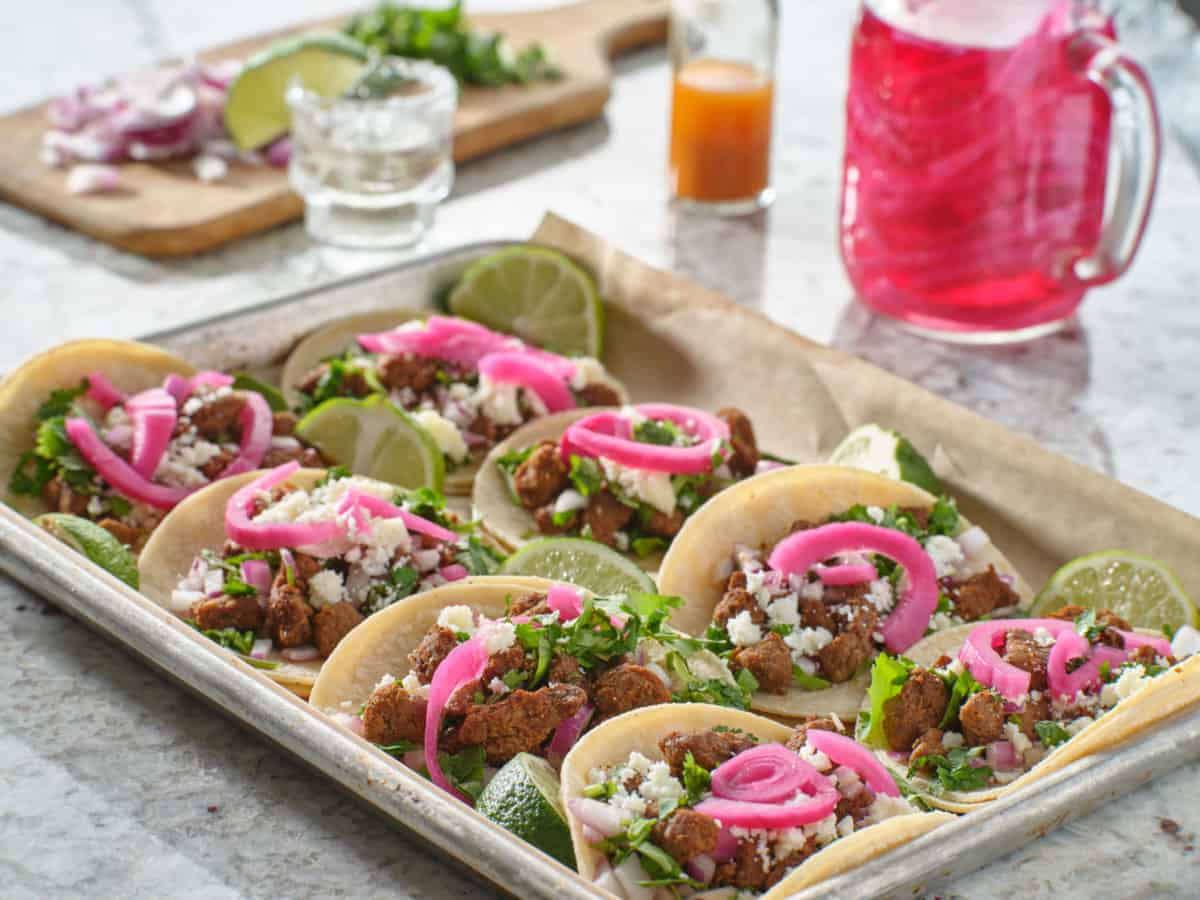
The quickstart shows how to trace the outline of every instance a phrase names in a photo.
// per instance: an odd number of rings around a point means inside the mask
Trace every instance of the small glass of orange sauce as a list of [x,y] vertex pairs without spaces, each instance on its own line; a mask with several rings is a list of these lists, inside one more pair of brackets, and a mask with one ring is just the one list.
[[670,154],[670,186],[672,196],[685,206],[728,215],[746,214],[768,206],[774,195],[770,185],[770,160],[773,97],[773,75],[777,38],[778,11],[775,0],[673,0],[671,17],[670,50],[673,73]]

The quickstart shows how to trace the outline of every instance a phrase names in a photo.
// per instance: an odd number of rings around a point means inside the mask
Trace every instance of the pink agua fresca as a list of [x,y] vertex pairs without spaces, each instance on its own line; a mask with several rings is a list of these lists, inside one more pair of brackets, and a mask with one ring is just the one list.
[[[1073,313],[1088,287],[1115,279],[1129,264],[1144,230],[1154,190],[1160,142],[1156,112],[1145,74],[1118,51],[1112,21],[1084,3],[1050,0],[866,0],[853,37],[847,109],[840,248],[853,285],[866,304],[915,328],[965,340],[1002,340],[1050,331]],[[1134,113],[1128,126],[1113,121],[1113,93],[1129,96]]]

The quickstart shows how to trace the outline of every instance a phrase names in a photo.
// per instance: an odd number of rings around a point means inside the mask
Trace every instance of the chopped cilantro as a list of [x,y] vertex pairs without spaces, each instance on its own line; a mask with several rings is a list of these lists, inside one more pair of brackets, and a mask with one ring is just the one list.
[[591,458],[572,455],[570,459],[569,477],[576,490],[585,496],[590,496],[600,490],[604,481],[603,474],[597,461]]
[[736,680],[739,686],[747,696],[754,694],[759,689],[759,683],[757,679],[749,669],[741,669],[736,676]]
[[52,390],[48,399],[40,405],[35,415],[38,421],[45,421],[55,418],[64,417],[71,412],[76,400],[81,396],[86,393],[90,386],[88,379],[84,378],[77,387]]
[[328,468],[325,473],[314,487],[321,487],[335,481],[350,477],[351,473],[347,467],[343,465],[335,465]]
[[257,596],[258,592],[256,588],[250,585],[237,576],[227,575],[223,584],[222,591],[225,595],[233,597],[246,596]]
[[792,683],[803,690],[810,691],[824,690],[831,686],[831,682],[818,676],[808,674],[798,666],[792,666]]
[[971,762],[983,752],[983,747],[968,748],[956,747],[950,749],[944,754],[924,756],[914,760],[907,773],[910,778],[920,769],[927,766],[933,766],[935,771],[932,790],[936,795],[946,791],[967,791],[986,787],[992,775],[992,769],[985,765],[972,766]]
[[275,661],[263,660],[257,659],[247,655],[242,655],[242,660],[246,663],[255,668],[266,670],[273,670],[278,668],[280,664]]
[[1111,667],[1110,661],[1105,660],[1100,663],[1098,673],[1102,682],[1107,683],[1112,680]]
[[616,794],[617,786],[614,781],[609,780],[601,783],[586,786],[582,792],[584,796],[593,799],[598,799],[605,800]]
[[683,782],[686,792],[686,806],[693,806],[700,802],[704,794],[710,789],[711,777],[709,771],[697,764],[690,750],[685,756],[683,768]]
[[882,652],[875,660],[871,672],[872,676],[868,694],[871,703],[869,725],[867,732],[861,739],[863,743],[882,750],[888,747],[887,737],[884,731],[884,707],[886,702],[899,694],[916,664],[904,657],[895,657]]
[[953,536],[958,532],[960,520],[955,501],[951,498],[944,496],[939,496],[930,512],[926,529],[928,535],[938,535]]
[[529,673],[519,669],[511,669],[502,676],[501,680],[510,690],[514,690],[525,684],[529,677]]
[[389,574],[387,581],[375,584],[369,588],[363,610],[369,614],[377,612],[410,595],[415,591],[419,580],[419,573],[411,566],[395,566]]
[[460,791],[470,797],[473,802],[477,801],[485,786],[484,781],[485,751],[483,745],[472,745],[454,754],[438,752],[438,761],[447,779]]
[[1162,634],[1169,640],[1173,640],[1176,629],[1168,623],[1162,624],[1161,630]]
[[651,537],[638,537],[633,539],[631,543],[631,548],[635,555],[640,558],[644,558],[665,549],[667,545],[667,541],[660,537],[655,536]]
[[684,434],[673,421],[646,419],[633,427],[632,432],[635,441],[649,444],[669,446],[678,444]]
[[377,745],[380,750],[398,759],[402,758],[406,754],[421,747],[416,743],[411,741],[401,739],[398,742],[386,745]]
[[498,571],[505,558],[501,554],[487,546],[477,536],[469,536],[466,547],[458,552],[455,558],[458,563],[464,566],[471,575],[490,575]]
[[944,729],[956,718],[962,705],[969,696],[985,688],[976,680],[968,669],[964,668],[962,672],[955,676],[951,673],[942,677],[950,691],[950,697],[943,717],[938,727]]
[[1035,723],[1035,730],[1043,745],[1049,748],[1055,747],[1070,739],[1070,734],[1063,726],[1056,722],[1049,720],[1043,720]]
[[245,656],[249,654],[253,646],[256,636],[253,630],[240,631],[234,628],[216,629],[202,629],[195,620],[187,619],[186,623],[206,637],[222,646]]
[[1095,644],[1107,626],[1097,621],[1095,610],[1089,609],[1076,618],[1074,625],[1076,632],[1087,639],[1090,644]]
[[497,465],[502,469],[510,473],[515,472],[515,470],[530,457],[536,448],[536,444],[522,449],[510,451],[500,456],[497,460]]

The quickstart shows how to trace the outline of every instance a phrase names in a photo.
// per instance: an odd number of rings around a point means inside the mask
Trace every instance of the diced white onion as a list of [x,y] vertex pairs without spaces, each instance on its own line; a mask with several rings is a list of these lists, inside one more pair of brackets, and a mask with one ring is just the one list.
[[179,615],[187,615],[195,603],[202,601],[206,598],[204,592],[193,590],[182,590],[178,589],[171,592],[170,599],[170,611]]
[[302,662],[315,660],[320,658],[320,654],[316,647],[311,645],[303,645],[298,647],[282,649],[281,654],[284,659],[291,662]]
[[972,557],[978,554],[990,543],[990,539],[986,532],[978,526],[973,526],[958,536],[957,540],[965,556]]

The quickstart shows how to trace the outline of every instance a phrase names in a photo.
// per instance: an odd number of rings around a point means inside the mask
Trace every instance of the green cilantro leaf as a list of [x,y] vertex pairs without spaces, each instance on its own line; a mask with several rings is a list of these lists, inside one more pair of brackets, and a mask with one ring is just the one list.
[[1035,730],[1038,737],[1044,746],[1050,748],[1055,747],[1069,740],[1071,736],[1063,726],[1056,722],[1049,720],[1043,720],[1035,723]]
[[578,492],[587,497],[601,490],[604,480],[603,474],[597,461],[591,458],[572,455],[570,459],[569,477]]

